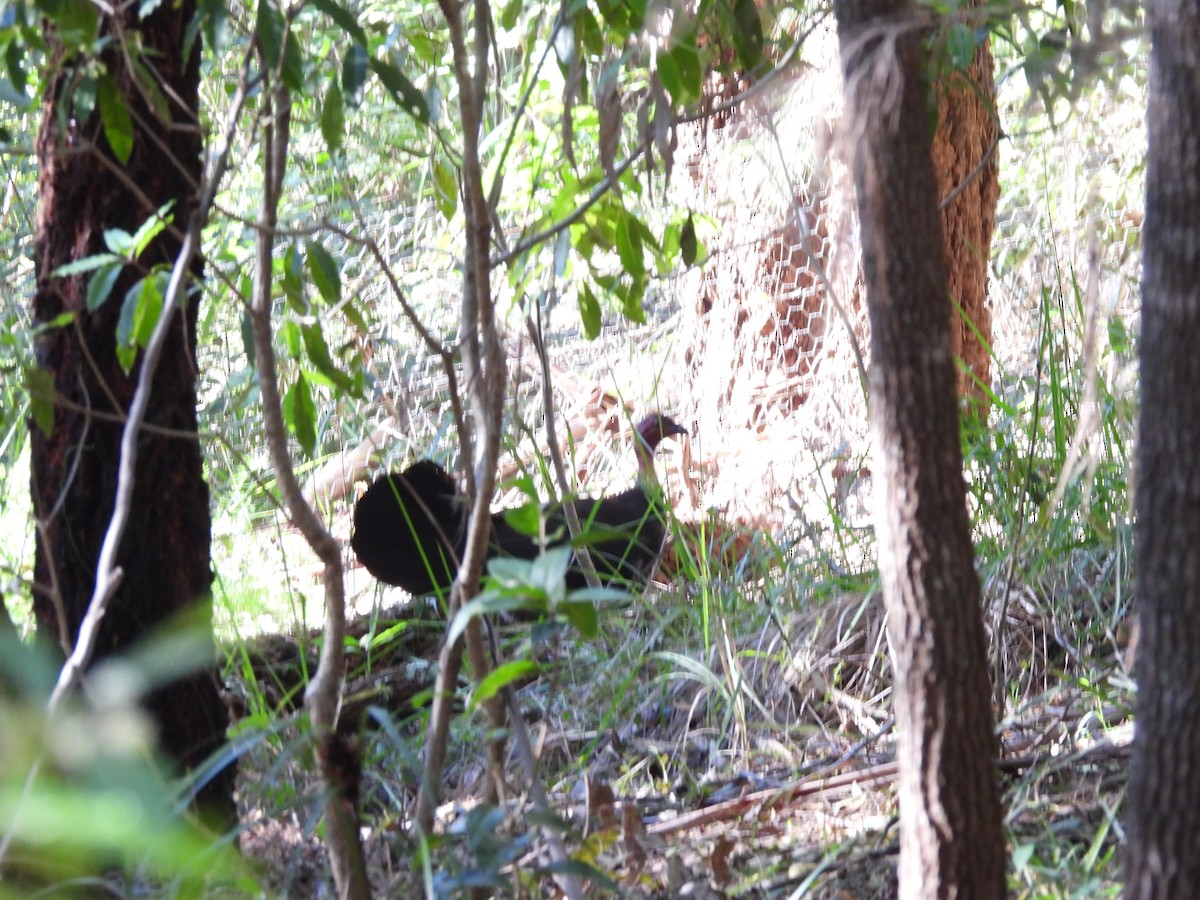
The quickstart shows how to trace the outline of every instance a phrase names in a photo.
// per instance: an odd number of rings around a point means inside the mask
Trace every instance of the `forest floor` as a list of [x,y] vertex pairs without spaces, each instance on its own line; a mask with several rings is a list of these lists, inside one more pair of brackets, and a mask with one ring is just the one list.
[[[783,610],[765,582],[738,584],[735,605],[711,609],[712,640],[701,638],[703,599],[691,584],[654,586],[625,610],[607,613],[599,639],[586,643],[558,631],[530,648],[530,625],[497,627],[509,659],[529,653],[541,673],[516,691],[554,812],[566,822],[568,850],[597,871],[594,886],[637,897],[796,896],[858,898],[894,896],[898,843],[895,748],[883,612],[877,592],[849,592],[800,612]],[[1094,896],[1118,893],[1118,824],[1131,726],[1119,693],[1093,684],[1128,677],[1123,648],[1079,648],[1023,600],[1012,604],[1005,639],[1012,691],[997,735],[1014,890],[1018,896]],[[409,822],[419,773],[415,762],[423,732],[412,702],[430,689],[440,626],[418,607],[399,605],[360,616],[351,628],[352,669],[343,720],[354,723],[363,753],[362,832],[379,896],[422,896],[427,888]],[[474,884],[507,896],[545,896],[547,851],[515,756],[506,774],[510,795],[496,808],[483,804],[483,721],[478,709],[455,725],[428,885],[441,895]],[[287,725],[241,760],[242,847],[283,895],[319,897],[328,885],[308,758],[296,727]],[[316,632],[260,637],[237,648],[255,677],[234,680],[245,707],[269,708],[285,724],[295,713],[304,667],[315,665]],[[1072,655],[1087,651],[1091,679],[1069,677]]]

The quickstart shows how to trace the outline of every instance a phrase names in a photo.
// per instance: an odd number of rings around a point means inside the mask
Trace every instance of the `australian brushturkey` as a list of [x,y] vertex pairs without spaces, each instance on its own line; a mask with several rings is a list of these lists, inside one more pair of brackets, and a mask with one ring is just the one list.
[[[468,505],[452,478],[438,463],[423,459],[402,472],[385,475],[375,481],[356,504],[351,544],[360,562],[379,580],[419,595],[447,589],[456,574],[466,538]],[[602,583],[642,588],[652,575],[666,535],[665,504],[653,467],[654,451],[663,439],[688,432],[666,415],[650,415],[638,424],[636,443],[638,470],[636,486],[620,493],[598,498],[582,497],[571,500],[584,531],[582,537]],[[507,524],[503,510],[492,513],[489,555],[534,559],[540,551],[537,540]],[[561,504],[543,506],[548,546],[559,546],[571,541]],[[574,563],[565,575],[569,589],[586,585],[582,570]]]

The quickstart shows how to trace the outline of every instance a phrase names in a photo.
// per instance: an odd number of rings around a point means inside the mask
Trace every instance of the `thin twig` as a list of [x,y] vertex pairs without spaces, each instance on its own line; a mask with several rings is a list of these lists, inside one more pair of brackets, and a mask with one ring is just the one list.
[[894,760],[839,775],[832,774],[894,727],[894,718],[889,718],[875,733],[860,740],[835,761],[784,786],[752,792],[736,798],[650,825],[646,830],[651,834],[662,836],[696,828],[717,821],[723,821],[738,817],[751,808],[774,809],[791,804],[800,798],[815,795],[825,795],[850,789],[861,790],[895,781],[899,766]]
[[328,228],[356,245],[365,247],[373,256],[387,279],[395,298],[412,326],[431,353],[439,357],[447,377],[447,389],[459,435],[467,434],[467,424],[461,401],[455,365],[453,349],[442,344],[427,328],[410,301],[378,243],[373,237],[364,238],[348,231],[333,223],[328,223]]
[[567,473],[558,442],[555,423],[556,417],[551,379],[551,368],[544,342],[539,303],[537,324],[531,317],[526,316],[526,324],[539,359],[542,383],[543,411],[548,450],[559,486],[559,494],[560,506],[565,518],[572,541],[576,543],[575,558],[590,588],[600,588],[601,584],[587,546],[579,540],[583,531],[575,506],[567,500],[573,488]]
[[652,143],[652,137],[646,137],[629,156],[615,165],[612,174],[604,177],[580,204],[570,214],[539,232],[518,242],[516,246],[494,258],[492,262],[494,267],[505,265],[526,253],[534,247],[552,238],[582,219],[589,209],[602,199],[613,187],[616,179],[640,159]]
[[[291,459],[283,415],[273,343],[272,306],[274,228],[286,170],[290,128],[291,99],[287,87],[279,80],[265,96],[268,114],[263,130],[264,160],[263,190],[256,236],[256,259],[250,308],[266,438],[279,489],[290,518],[322,562],[325,605],[323,640],[318,666],[305,691],[305,702],[314,734],[321,745],[335,739],[344,665],[345,595],[340,548],[304,496]],[[316,753],[325,786],[326,842],[338,895],[345,900],[369,898],[370,892],[354,808],[341,796],[328,754]]]
[[[473,454],[469,435],[464,429],[459,436],[467,466],[471,509],[468,531],[460,568],[451,591],[449,612],[452,617],[477,591],[487,555],[491,528],[491,497],[495,484],[505,379],[505,364],[490,286],[490,256],[491,226],[482,184],[483,172],[479,148],[483,95],[487,77],[488,29],[491,14],[487,0],[475,0],[475,52],[469,57],[464,32],[462,7],[454,0],[439,0],[450,38],[463,125],[462,200],[466,225],[465,234],[461,351],[475,434]],[[425,747],[425,766],[417,803],[416,820],[418,828],[427,835],[431,834],[445,759],[454,690],[462,659],[462,648],[459,641],[442,645]],[[487,674],[488,660],[479,619],[472,619],[465,630],[466,647],[477,679]],[[498,739],[488,743],[492,791],[499,792],[503,754]],[[504,724],[503,699],[495,696],[486,705],[493,727]]]

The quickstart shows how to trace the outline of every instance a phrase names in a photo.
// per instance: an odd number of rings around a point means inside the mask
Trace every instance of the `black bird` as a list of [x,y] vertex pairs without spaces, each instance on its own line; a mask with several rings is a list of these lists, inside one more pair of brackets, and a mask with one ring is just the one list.
[[[452,478],[438,463],[423,459],[402,472],[379,477],[356,503],[351,545],[360,562],[380,581],[420,595],[446,590],[454,579],[465,544],[469,506]],[[582,497],[571,500],[584,532],[580,541],[586,545],[602,584],[645,587],[656,565],[666,533],[665,503],[652,466],[655,449],[663,439],[688,433],[667,415],[650,415],[637,426],[638,473],[636,486],[618,494],[597,498]],[[536,539],[509,526],[503,510],[492,513],[489,558],[499,556],[533,559],[541,552]],[[571,539],[561,504],[547,504],[543,508],[548,546],[567,545]],[[575,589],[587,585],[582,570],[573,563],[566,575],[567,588]]]

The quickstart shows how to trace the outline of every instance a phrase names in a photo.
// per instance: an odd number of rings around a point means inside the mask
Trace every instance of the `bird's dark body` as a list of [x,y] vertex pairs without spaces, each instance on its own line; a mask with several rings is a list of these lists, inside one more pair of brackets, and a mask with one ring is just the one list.
[[[402,472],[378,478],[355,505],[352,547],[361,563],[379,580],[419,595],[447,589],[454,579],[466,540],[468,508],[452,477],[437,463],[423,459]],[[667,417],[655,417],[638,428],[650,453],[640,450],[639,485],[620,493],[600,498],[583,497],[571,501],[582,526],[581,542],[587,546],[594,566],[603,584],[644,587],[653,573],[666,534],[665,509],[649,461],[661,437],[687,433]],[[541,552],[537,540],[509,525],[502,510],[491,514],[490,555],[532,559]],[[559,546],[571,543],[563,507],[559,504],[542,507],[548,546]],[[566,575],[567,587],[574,589],[587,585],[579,564],[572,564]]]
[[430,460],[421,460],[402,472],[379,477],[356,503],[351,545],[356,555],[371,574],[384,583],[401,587],[415,595],[429,594],[449,586],[456,572],[465,540],[467,511],[464,498],[458,494],[455,482],[441,466]]

